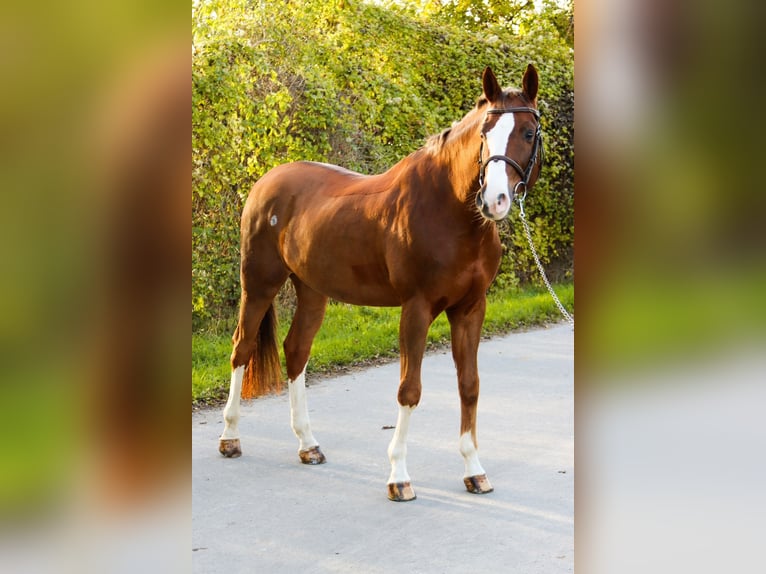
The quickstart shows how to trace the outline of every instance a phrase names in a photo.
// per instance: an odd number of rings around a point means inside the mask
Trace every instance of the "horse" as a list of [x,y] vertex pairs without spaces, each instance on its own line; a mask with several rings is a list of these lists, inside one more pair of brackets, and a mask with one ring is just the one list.
[[397,424],[387,452],[391,465],[386,491],[391,501],[409,501],[417,498],[406,467],[407,439],[410,419],[421,398],[421,367],[429,326],[444,311],[450,324],[451,350],[456,367],[461,413],[458,449],[465,462],[464,484],[469,493],[482,494],[494,491],[478,458],[477,419],[479,384],[477,356],[486,305],[486,293],[499,268],[502,252],[496,223],[507,217],[514,202],[536,183],[542,164],[540,116],[537,108],[538,72],[530,63],[522,78],[522,89],[503,89],[489,66],[482,72],[482,93],[473,108],[460,120],[382,174],[367,176],[330,164],[302,161],[280,165],[267,172],[251,189],[241,216],[241,298],[238,323],[232,338],[230,391],[223,411],[224,427],[218,450],[228,458],[242,455],[238,429],[240,398],[271,392],[282,374],[277,344],[274,298],[289,277],[294,287],[298,303],[283,345],[293,432],[299,441],[299,459],[306,465],[322,464],[327,460],[311,430],[304,379],[313,339],[321,325],[329,298],[354,305],[400,307],[400,374]]

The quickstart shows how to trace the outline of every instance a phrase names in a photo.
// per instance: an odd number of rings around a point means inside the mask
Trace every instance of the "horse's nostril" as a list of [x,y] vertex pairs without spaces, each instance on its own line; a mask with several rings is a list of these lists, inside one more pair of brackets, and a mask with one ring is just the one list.
[[478,192],[476,196],[476,204],[479,209],[483,208],[484,203],[483,199],[482,194],[481,192]]
[[497,197],[497,204],[500,205],[504,203],[508,200],[508,194],[504,193],[500,193]]

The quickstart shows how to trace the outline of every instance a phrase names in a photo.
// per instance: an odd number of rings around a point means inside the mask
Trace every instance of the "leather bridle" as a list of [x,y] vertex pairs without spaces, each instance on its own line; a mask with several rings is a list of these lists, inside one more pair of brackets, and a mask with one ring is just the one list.
[[493,155],[482,161],[485,137],[482,132],[481,144],[478,163],[480,167],[479,176],[479,181],[480,189],[484,188],[484,181],[485,171],[488,164],[493,161],[503,161],[513,167],[522,179],[514,185],[513,193],[515,200],[519,194],[519,187],[523,185],[523,195],[518,199],[523,200],[526,196],[528,184],[535,165],[539,159],[542,168],[543,151],[542,132],[540,122],[540,112],[536,109],[529,107],[511,107],[509,108],[495,108],[487,110],[487,115],[500,115],[508,113],[529,113],[533,114],[537,121],[534,145],[530,158],[526,168],[522,168],[520,164],[513,159],[505,155]]

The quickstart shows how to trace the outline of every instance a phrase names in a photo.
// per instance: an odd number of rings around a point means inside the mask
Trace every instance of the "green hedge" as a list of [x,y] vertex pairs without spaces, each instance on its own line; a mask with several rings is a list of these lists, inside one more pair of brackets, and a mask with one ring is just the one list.
[[[507,20],[496,25],[458,26],[447,12],[416,10],[417,4],[382,6],[355,1],[299,0],[293,1],[201,0],[193,10],[193,221],[192,314],[195,328],[232,314],[239,298],[239,213],[249,189],[256,180],[277,164],[303,159],[330,162],[364,173],[380,173],[425,143],[426,138],[461,118],[474,104],[481,91],[481,71],[490,64],[504,85],[518,85],[528,61],[534,63],[542,77],[539,100],[546,143],[546,167],[526,206],[540,254],[556,280],[572,278],[574,152],[573,147],[573,49],[560,30],[560,10],[519,16],[511,26]],[[505,257],[499,279],[503,285],[536,281],[535,268],[519,224],[513,219],[499,228],[511,256]]]

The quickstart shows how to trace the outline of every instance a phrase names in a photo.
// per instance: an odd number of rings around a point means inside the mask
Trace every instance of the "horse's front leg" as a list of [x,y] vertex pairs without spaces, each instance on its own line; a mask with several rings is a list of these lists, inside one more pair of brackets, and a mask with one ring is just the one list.
[[388,499],[395,501],[408,501],[416,498],[406,466],[407,440],[410,417],[419,402],[421,394],[421,366],[428,329],[433,319],[429,305],[424,301],[409,301],[403,305],[400,323],[400,384],[398,394],[399,411],[396,428],[388,449],[388,454],[391,464],[391,471],[388,482]]
[[477,355],[486,305],[484,295],[477,299],[446,311],[451,327],[451,339],[453,356],[457,370],[458,384],[461,403],[461,423],[459,449],[465,463],[464,484],[469,492],[479,494],[490,493],[493,489],[479,460],[476,427],[476,418],[479,393],[479,381]]

